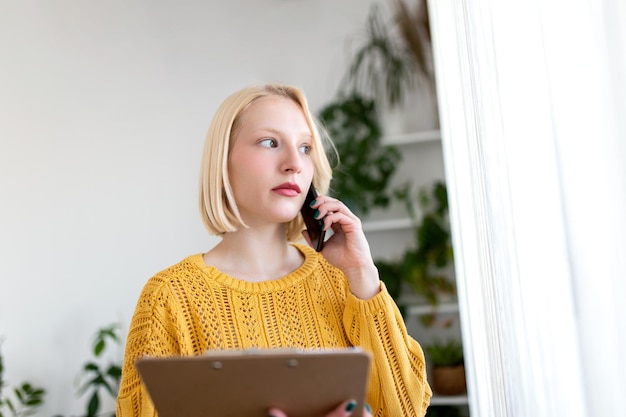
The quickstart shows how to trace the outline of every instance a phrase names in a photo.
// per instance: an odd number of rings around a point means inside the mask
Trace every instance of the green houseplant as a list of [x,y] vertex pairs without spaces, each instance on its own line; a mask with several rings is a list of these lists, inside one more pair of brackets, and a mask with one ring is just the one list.
[[433,391],[441,395],[458,395],[466,392],[466,388],[463,347],[461,342],[455,339],[449,339],[445,342],[437,340],[430,344],[423,347],[432,366],[431,373]]
[[[396,197],[404,202],[415,226],[415,246],[407,249],[398,261],[375,260],[383,280],[394,298],[399,296],[403,283],[407,284],[415,293],[424,297],[427,303],[437,307],[441,294],[455,294],[455,285],[445,277],[445,270],[451,263],[453,259],[453,253],[448,218],[448,210],[447,189],[444,182],[436,181],[430,187],[421,189],[418,194],[417,200],[421,210],[421,215],[417,217],[415,205],[415,198],[410,191],[410,184],[406,184],[403,188],[396,190]],[[425,325],[432,321],[432,316],[423,316]]]
[[[116,398],[121,377],[122,366],[109,358],[105,358],[105,352],[110,351],[109,347],[120,348],[121,344],[121,340],[119,336],[120,326],[115,323],[97,330],[92,347],[93,358],[84,365],[82,371],[82,383],[79,388],[79,395],[89,394],[89,401],[87,405],[85,417],[95,417],[99,415],[101,404],[101,395],[107,395],[113,398]],[[109,415],[114,416],[115,412],[110,412]]]
[[[0,417],[22,417],[34,414],[43,403],[45,395],[45,390],[28,382],[23,382],[15,387],[11,387],[7,386],[4,380],[4,368],[2,355],[0,353]],[[6,393],[6,388],[9,388],[9,394]]]
[[[98,330],[93,341],[92,350],[93,357],[84,364],[80,375],[81,381],[78,393],[80,396],[88,394],[89,398],[84,417],[95,417],[101,415],[115,416],[115,412],[100,413],[102,395],[107,395],[114,399],[116,398],[121,376],[121,365],[109,357],[105,359],[105,353],[110,353],[111,346],[121,348],[121,340],[119,334],[120,328],[119,324],[113,324]],[[45,390],[25,381],[15,388],[7,387],[3,377],[4,373],[3,358],[0,353],[0,417],[23,417],[35,414],[44,402]],[[11,388],[8,396],[6,388]],[[60,414],[54,417],[62,417]]]
[[453,294],[455,290],[453,283],[448,280],[442,271],[452,262],[453,254],[448,219],[448,209],[447,188],[443,182],[436,181],[430,189],[425,188],[419,191],[418,199],[422,212],[421,219],[417,220],[412,201],[408,192],[405,200],[409,212],[416,223],[416,247],[406,252],[402,262],[402,267],[405,279],[417,293],[423,295],[430,304],[436,305],[440,294]]
[[391,21],[386,21],[379,5],[375,4],[371,7],[367,20],[364,42],[357,48],[342,84],[346,90],[358,92],[368,97],[384,97],[389,105],[395,106],[402,102],[404,94],[420,81],[425,82],[429,89],[434,93],[434,77],[431,62],[431,40],[426,0],[417,0],[413,8],[403,0],[392,0],[393,14]]
[[441,367],[462,365],[464,362],[464,356],[462,343],[455,339],[449,339],[446,341],[436,340],[423,347],[428,356],[432,365],[432,366]]
[[347,96],[341,96],[321,110],[318,117],[334,142],[339,159],[331,184],[331,193],[341,199],[354,210],[362,214],[367,214],[372,207],[386,207],[393,197],[393,191],[389,190],[390,181],[401,158],[400,152],[394,147],[380,145],[381,131],[376,116],[376,108],[374,102],[357,94],[351,94]]
[[[79,374],[79,379],[78,396],[81,397],[87,394],[89,399],[85,409],[85,413],[80,417],[115,416],[115,411],[101,412],[102,400],[105,397],[116,399],[119,387],[122,367],[115,357],[111,350],[117,350],[121,348],[121,340],[119,334],[121,327],[119,324],[115,323],[105,327],[99,328],[95,334],[91,350],[92,356],[82,367]],[[53,417],[64,417],[60,413]]]

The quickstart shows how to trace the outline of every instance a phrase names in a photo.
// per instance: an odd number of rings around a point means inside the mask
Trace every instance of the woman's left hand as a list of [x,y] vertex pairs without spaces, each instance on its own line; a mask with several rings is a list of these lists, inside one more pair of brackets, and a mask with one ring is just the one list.
[[[319,211],[319,219],[323,218],[325,229],[332,228],[333,234],[325,243],[322,253],[329,262],[344,272],[348,280],[351,291],[357,298],[368,299],[376,295],[380,290],[380,285],[378,272],[371,255],[370,248],[362,228],[361,220],[349,210],[340,200],[327,196],[318,196],[312,207]],[[305,238],[309,240],[306,234]]]

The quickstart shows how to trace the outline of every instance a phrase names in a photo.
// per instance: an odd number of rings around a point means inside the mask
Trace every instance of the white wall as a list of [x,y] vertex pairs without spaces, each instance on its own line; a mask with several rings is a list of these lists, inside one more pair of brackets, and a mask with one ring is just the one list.
[[332,98],[346,62],[346,42],[357,37],[363,28],[369,4],[360,0],[298,0],[160,1],[0,0],[0,253],[0,330],[7,382],[14,385],[26,379],[49,391],[41,415],[80,413],[85,407],[75,394],[75,377],[90,354],[91,338],[97,329],[113,322],[123,323],[125,334],[140,288],[151,275],[188,255],[209,249],[215,242],[203,229],[196,209],[196,190],[201,148],[213,112],[227,94],[244,85],[272,81],[296,84],[305,90],[315,111]]

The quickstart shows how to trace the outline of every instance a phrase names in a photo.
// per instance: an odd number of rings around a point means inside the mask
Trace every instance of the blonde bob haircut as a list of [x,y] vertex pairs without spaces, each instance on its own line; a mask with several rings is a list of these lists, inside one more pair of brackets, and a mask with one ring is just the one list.
[[[329,146],[335,150],[326,132],[310,112],[304,92],[295,87],[285,85],[271,84],[262,86],[255,86],[244,88],[230,95],[218,108],[209,127],[205,142],[201,163],[199,193],[199,205],[202,221],[211,234],[218,235],[236,231],[240,227],[247,227],[240,215],[229,180],[228,171],[228,162],[232,139],[237,133],[242,113],[254,102],[263,97],[278,96],[293,100],[302,110],[312,134],[312,148],[310,153],[314,166],[313,185],[324,195],[328,190],[332,173],[325,146]],[[304,223],[299,213],[293,220],[287,223],[286,230],[287,239],[291,242],[301,240]]]

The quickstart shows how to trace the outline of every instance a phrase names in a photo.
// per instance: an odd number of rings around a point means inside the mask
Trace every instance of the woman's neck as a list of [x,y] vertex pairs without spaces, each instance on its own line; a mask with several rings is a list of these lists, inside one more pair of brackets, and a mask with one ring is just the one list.
[[302,265],[304,258],[300,251],[288,243],[284,235],[255,234],[248,230],[224,234],[220,243],[203,255],[204,262],[208,265],[213,266],[222,272],[234,278],[246,281],[255,282],[274,280],[289,274]]

